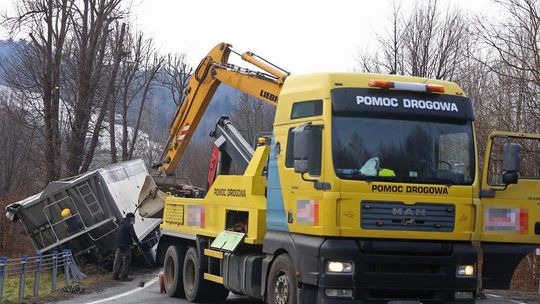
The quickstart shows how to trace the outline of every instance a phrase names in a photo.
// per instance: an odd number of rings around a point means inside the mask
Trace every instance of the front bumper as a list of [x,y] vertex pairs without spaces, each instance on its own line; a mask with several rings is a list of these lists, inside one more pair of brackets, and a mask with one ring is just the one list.
[[[470,243],[411,241],[326,239],[320,247],[319,280],[317,294],[317,303],[388,303],[394,301],[418,301],[422,303],[473,303],[476,295],[477,277],[457,277],[456,272],[457,266],[461,264],[476,264],[476,252]],[[352,274],[328,274],[324,272],[324,265],[327,260],[346,261],[352,261],[355,266]],[[352,289],[352,298],[326,297],[325,289]],[[455,299],[455,291],[468,292],[474,297],[467,299]]]

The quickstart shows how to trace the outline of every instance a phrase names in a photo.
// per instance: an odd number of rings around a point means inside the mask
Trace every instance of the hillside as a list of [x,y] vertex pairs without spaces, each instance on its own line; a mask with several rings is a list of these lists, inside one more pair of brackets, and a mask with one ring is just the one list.
[[[221,85],[216,92],[206,112],[203,117],[199,126],[192,140],[199,141],[207,137],[210,131],[213,130],[216,122],[221,115],[230,115],[231,112],[238,99],[240,92],[232,88],[225,85]],[[165,134],[169,127],[176,109],[176,107],[169,92],[163,87],[157,87],[153,92],[153,96],[150,101],[151,106],[154,110],[156,118],[154,122],[154,129],[163,134]]]
[[[214,125],[220,115],[230,115],[232,109],[240,93],[236,90],[223,85],[216,92],[213,99],[210,104],[193,139],[195,141],[199,141],[207,137],[209,132],[214,129]],[[151,137],[158,137],[159,135],[166,134],[173,116],[176,110],[176,106],[173,101],[170,93],[165,87],[157,85],[152,91],[149,101],[150,107],[155,117],[147,131]],[[10,40],[0,40],[0,65],[8,58],[15,56],[15,48],[25,43],[23,40],[18,41]],[[6,84],[0,72],[0,84],[5,85]]]
[[[2,66],[5,59],[14,56],[15,49],[17,45],[17,44],[24,43],[20,41],[19,42],[12,40],[0,40],[0,66]],[[5,84],[5,82],[2,76],[2,73],[0,68],[0,84]]]

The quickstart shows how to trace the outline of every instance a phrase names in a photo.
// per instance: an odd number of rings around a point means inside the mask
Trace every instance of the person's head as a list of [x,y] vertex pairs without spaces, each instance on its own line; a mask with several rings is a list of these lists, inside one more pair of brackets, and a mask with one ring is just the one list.
[[135,222],[135,215],[132,213],[130,212],[126,214],[126,218],[130,220],[131,224],[134,224]]
[[65,219],[66,218],[72,215],[71,212],[72,211],[68,208],[63,208],[65,209],[62,209],[61,213],[61,217]]

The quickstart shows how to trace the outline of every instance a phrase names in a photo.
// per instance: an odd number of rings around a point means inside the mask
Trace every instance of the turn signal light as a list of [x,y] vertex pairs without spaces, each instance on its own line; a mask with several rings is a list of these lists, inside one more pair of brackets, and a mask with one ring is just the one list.
[[432,93],[444,93],[445,91],[444,86],[440,85],[432,84],[427,84],[426,87],[426,91]]
[[394,88],[394,82],[389,81],[377,80],[370,80],[369,82],[369,86],[372,87],[384,88],[391,89],[389,88]]

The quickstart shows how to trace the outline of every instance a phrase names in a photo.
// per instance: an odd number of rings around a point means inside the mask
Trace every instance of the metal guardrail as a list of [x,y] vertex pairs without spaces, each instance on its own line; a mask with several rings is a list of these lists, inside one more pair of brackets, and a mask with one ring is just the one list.
[[35,297],[39,295],[41,274],[45,271],[51,271],[51,291],[58,291],[58,269],[63,270],[65,283],[66,286],[71,286],[72,279],[77,284],[86,277],[80,270],[76,264],[72,254],[71,250],[67,249],[60,253],[55,251],[51,254],[46,255],[39,253],[35,257],[30,257],[23,255],[17,259],[9,259],[4,256],[0,256],[0,302],[2,299],[5,278],[12,276],[19,276],[19,286],[18,299],[23,301],[25,294],[25,286],[27,275],[34,275],[33,296]]

